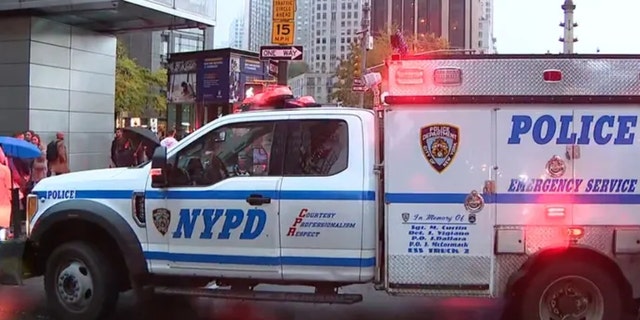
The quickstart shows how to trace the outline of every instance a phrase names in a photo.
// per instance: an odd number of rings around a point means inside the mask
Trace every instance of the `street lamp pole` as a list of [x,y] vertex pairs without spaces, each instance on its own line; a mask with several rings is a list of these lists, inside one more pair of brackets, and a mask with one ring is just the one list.
[[[368,0],[362,5],[362,18],[361,22],[362,32],[361,48],[362,52],[361,67],[361,71],[360,73],[362,77],[367,70],[366,66],[367,48],[368,43],[370,22],[369,18],[369,14],[371,10],[370,4]],[[365,97],[366,91],[363,91],[360,96],[360,105],[363,109],[365,105]]]

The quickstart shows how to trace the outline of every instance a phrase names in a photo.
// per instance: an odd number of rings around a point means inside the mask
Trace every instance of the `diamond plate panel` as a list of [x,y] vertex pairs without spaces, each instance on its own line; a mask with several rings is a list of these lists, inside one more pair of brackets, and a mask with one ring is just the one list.
[[[566,245],[566,227],[558,226],[530,226],[525,228],[525,242],[527,255],[496,255],[496,266],[494,269],[494,278],[495,284],[493,292],[493,296],[501,296],[505,294],[506,286],[510,276],[519,269],[524,262],[533,254],[543,249],[560,245]],[[582,246],[589,247],[613,258],[612,247],[613,249],[613,237],[615,228],[606,226],[598,226],[596,227],[584,227],[584,237],[576,243]],[[501,226],[497,229],[515,229],[522,228],[522,226]]]
[[[440,284],[457,285],[491,283],[491,292],[479,291],[455,290],[388,289],[389,294],[400,295],[450,296],[488,296],[499,297],[505,294],[507,284],[510,276],[520,268],[530,256],[540,250],[566,244],[566,226],[526,226],[525,231],[525,240],[527,254],[517,255],[513,254],[495,255],[495,266],[491,268],[492,259],[489,257],[414,256],[389,256],[388,277],[389,283],[396,284],[425,284],[436,285]],[[640,255],[622,255],[617,257],[612,253],[615,227],[609,226],[584,226],[584,237],[578,241],[579,245],[591,248],[612,258],[616,261],[634,289],[634,297],[640,297],[640,270],[637,265]],[[500,226],[496,229],[520,229],[524,226]]]
[[509,278],[514,272],[518,271],[521,266],[525,263],[529,256],[525,255],[517,255],[510,254],[506,255],[500,255],[496,256],[496,266],[494,269],[494,277],[496,284],[493,288],[492,296],[497,297],[503,296],[506,292],[506,286],[508,282]]
[[[491,257],[428,256],[412,256],[396,255],[394,256],[389,256],[389,267],[388,271],[389,283],[410,285],[415,284],[444,285],[472,285],[485,284],[489,285],[491,280]],[[408,295],[449,296],[486,296],[490,293],[484,291],[448,290],[395,289],[390,289],[389,292],[393,294]]]
[[[398,255],[389,257],[389,282],[399,284],[464,284],[490,284],[491,257],[432,256],[413,256]],[[472,273],[467,271],[472,269]]]
[[[566,95],[589,95],[628,96],[640,94],[640,59],[588,59],[579,57],[570,59],[476,59],[407,60],[391,62],[389,66],[389,96],[403,96],[424,95],[437,96],[484,95],[491,96],[502,95],[507,96],[520,95],[524,96],[551,95],[561,96]],[[462,72],[462,85],[434,85],[434,70],[439,68],[459,68]],[[418,69],[425,71],[423,85],[414,85],[396,84],[395,76],[398,70],[403,68]],[[543,81],[543,72],[550,69],[562,70],[562,80],[558,83],[548,83]]]

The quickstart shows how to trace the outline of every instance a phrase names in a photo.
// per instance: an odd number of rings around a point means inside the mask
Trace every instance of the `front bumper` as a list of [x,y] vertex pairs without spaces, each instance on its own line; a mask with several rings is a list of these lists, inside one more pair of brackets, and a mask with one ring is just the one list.
[[22,285],[24,277],[24,261],[26,246],[26,240],[22,239],[11,239],[4,241],[0,241],[0,285]]

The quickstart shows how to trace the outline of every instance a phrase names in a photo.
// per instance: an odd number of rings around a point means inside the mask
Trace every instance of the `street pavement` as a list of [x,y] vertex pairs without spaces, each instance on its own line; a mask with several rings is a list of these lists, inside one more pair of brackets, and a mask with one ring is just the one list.
[[[245,320],[356,320],[364,319],[371,320],[418,320],[498,320],[501,312],[501,305],[499,301],[487,299],[404,297],[392,297],[383,292],[378,292],[368,285],[359,285],[345,288],[344,292],[364,294],[364,301],[354,305],[325,305],[271,302],[240,302],[200,298],[192,300],[192,308],[185,307],[171,310],[163,310],[153,319],[170,319],[189,320],[196,316],[201,319],[224,320],[238,319]],[[51,319],[46,313],[44,292],[42,288],[42,278],[29,279],[23,287],[0,287],[0,320],[20,320]],[[128,319],[139,318],[132,293],[125,293],[121,297],[114,319]],[[270,286],[260,286],[258,290],[299,290],[294,287],[285,288]]]

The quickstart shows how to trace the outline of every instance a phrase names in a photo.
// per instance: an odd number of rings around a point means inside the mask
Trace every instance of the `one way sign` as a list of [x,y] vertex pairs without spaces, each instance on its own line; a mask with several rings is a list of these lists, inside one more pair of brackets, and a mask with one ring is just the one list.
[[303,46],[262,46],[260,49],[260,60],[302,60],[303,56]]

